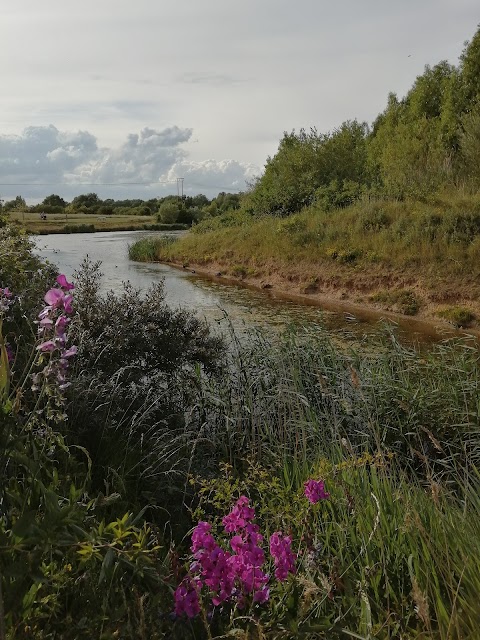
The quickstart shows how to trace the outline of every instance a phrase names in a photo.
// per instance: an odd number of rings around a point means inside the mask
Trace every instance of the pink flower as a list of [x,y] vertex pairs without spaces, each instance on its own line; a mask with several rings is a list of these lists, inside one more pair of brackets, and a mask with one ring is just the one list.
[[73,303],[72,305],[73,300],[73,296],[72,295],[68,295],[64,297],[63,301],[63,305],[66,313],[68,314],[72,314],[73,312]]
[[[55,327],[56,331],[57,334],[63,336],[65,332],[66,327],[70,321],[71,320],[64,315],[60,315],[62,316],[59,316],[55,323]],[[51,326],[52,322],[49,318],[44,320],[40,321],[41,326],[45,321],[48,321]]]
[[260,590],[255,592],[253,598],[253,602],[259,604],[263,604],[268,601],[270,593],[270,591],[268,587],[264,587]]
[[245,527],[249,521],[253,520],[255,516],[255,510],[249,507],[249,499],[245,496],[241,496],[230,513],[223,518],[222,522],[227,533],[237,532]]
[[51,340],[49,340],[37,346],[37,349],[43,352],[52,352],[56,347],[55,342]]
[[274,532],[270,538],[270,552],[273,558],[276,567],[275,576],[280,581],[285,581],[289,573],[295,573],[295,559],[296,557],[291,550],[291,538],[288,536],[284,536],[282,532]]
[[5,345],[7,356],[8,363],[10,364],[14,361],[15,357],[15,354],[13,349],[9,343],[6,343]]
[[330,495],[325,489],[325,485],[323,480],[316,481],[316,480],[311,479],[304,483],[304,491],[305,495],[309,501],[313,504],[317,503],[318,501],[327,499]]
[[60,289],[56,288],[52,288],[45,294],[44,299],[46,303],[54,308],[58,307],[63,305],[63,301],[65,297],[64,292]]
[[185,614],[191,619],[200,613],[199,599],[198,598],[197,587],[193,581],[187,579],[182,582],[176,590],[174,595],[175,603],[175,613],[179,616]]
[[66,278],[65,274],[61,274],[57,277],[56,281],[61,287],[67,291],[71,290],[75,288],[73,283],[69,283]]
[[77,351],[77,347],[76,345],[72,345],[70,348],[62,353],[62,359],[66,359],[76,355]]

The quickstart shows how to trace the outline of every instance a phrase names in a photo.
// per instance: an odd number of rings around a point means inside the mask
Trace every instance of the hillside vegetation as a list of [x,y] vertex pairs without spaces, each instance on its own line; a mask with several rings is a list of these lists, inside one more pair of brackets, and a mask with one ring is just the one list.
[[370,126],[356,121],[346,122],[330,133],[322,134],[315,130],[285,133],[274,157],[267,159],[264,172],[243,198],[240,210],[205,219],[193,229],[194,233],[171,245],[147,241],[131,251],[134,259],[158,259],[205,266],[211,270],[265,284],[277,278],[273,285],[287,291],[331,294],[410,313],[437,313],[458,316],[455,305],[463,305],[470,322],[479,310],[480,184],[480,29],[466,46],[457,66],[442,62],[426,69],[402,100],[392,93],[385,109]]

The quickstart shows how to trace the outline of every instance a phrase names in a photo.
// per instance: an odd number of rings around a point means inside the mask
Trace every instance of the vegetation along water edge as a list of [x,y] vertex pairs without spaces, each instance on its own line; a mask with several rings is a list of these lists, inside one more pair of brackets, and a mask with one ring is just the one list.
[[192,233],[172,244],[147,239],[130,250],[135,260],[161,260],[203,269],[253,283],[313,297],[324,295],[411,315],[446,321],[458,327],[478,326],[480,315],[480,56],[480,30],[476,31],[456,66],[445,62],[426,67],[403,99],[390,93],[385,110],[370,125],[349,120],[330,133],[302,130],[285,133],[274,156],[267,159],[264,171],[242,196],[238,207],[226,211],[210,210],[192,228]]
[[463,340],[444,341],[421,353],[400,345],[391,329],[378,336],[365,352],[336,345],[322,329],[299,329],[275,336],[252,330],[247,337],[228,336],[228,345],[188,311],[168,308],[161,283],[142,296],[127,283],[120,292],[99,293],[99,266],[85,261],[72,283],[33,256],[28,238],[9,226],[0,230],[0,430],[2,463],[0,467],[0,637],[11,639],[83,638],[194,639],[226,637],[304,639],[384,638],[474,639],[479,627],[480,487],[479,346]]

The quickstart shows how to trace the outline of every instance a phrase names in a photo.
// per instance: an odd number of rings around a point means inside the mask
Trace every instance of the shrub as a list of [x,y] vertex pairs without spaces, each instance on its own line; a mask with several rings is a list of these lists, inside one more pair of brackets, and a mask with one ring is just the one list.
[[77,320],[72,328],[78,348],[75,372],[75,392],[70,395],[67,410],[73,428],[67,432],[71,441],[88,449],[92,458],[94,486],[101,490],[105,479],[122,494],[124,507],[149,503],[179,509],[178,496],[182,489],[172,481],[172,475],[177,476],[187,468],[192,445],[185,433],[186,416],[196,395],[197,379],[202,372],[207,379],[218,371],[223,348],[221,339],[210,334],[208,326],[189,312],[181,309],[173,310],[166,305],[163,283],[156,284],[143,294],[126,283],[119,294],[111,292],[102,297],[99,292],[99,265],[85,261],[77,276]]
[[446,319],[457,327],[462,328],[466,328],[470,326],[476,318],[475,314],[470,310],[466,308],[462,307],[450,307],[450,308],[442,310],[439,313],[440,316]]

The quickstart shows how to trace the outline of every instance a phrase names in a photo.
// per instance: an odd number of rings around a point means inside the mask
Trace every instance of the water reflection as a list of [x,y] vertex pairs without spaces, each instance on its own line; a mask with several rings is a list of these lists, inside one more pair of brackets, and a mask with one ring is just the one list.
[[[291,324],[318,326],[361,339],[379,331],[381,324],[378,317],[373,317],[367,313],[360,314],[338,309],[325,309],[275,297],[275,292],[269,294],[237,285],[228,284],[193,275],[187,271],[159,264],[136,263],[128,260],[128,246],[141,237],[153,233],[140,231],[100,232],[93,234],[58,234],[36,237],[37,250],[40,255],[57,265],[60,271],[71,277],[87,254],[92,261],[101,260],[103,273],[102,290],[118,290],[123,281],[128,281],[134,286],[145,291],[152,283],[164,280],[166,300],[171,306],[192,309],[218,327],[224,325],[226,315],[237,331],[246,327],[281,327]],[[428,334],[411,326],[397,329],[400,339],[413,342],[439,338],[437,333]],[[183,232],[159,232],[159,235],[177,236]]]

